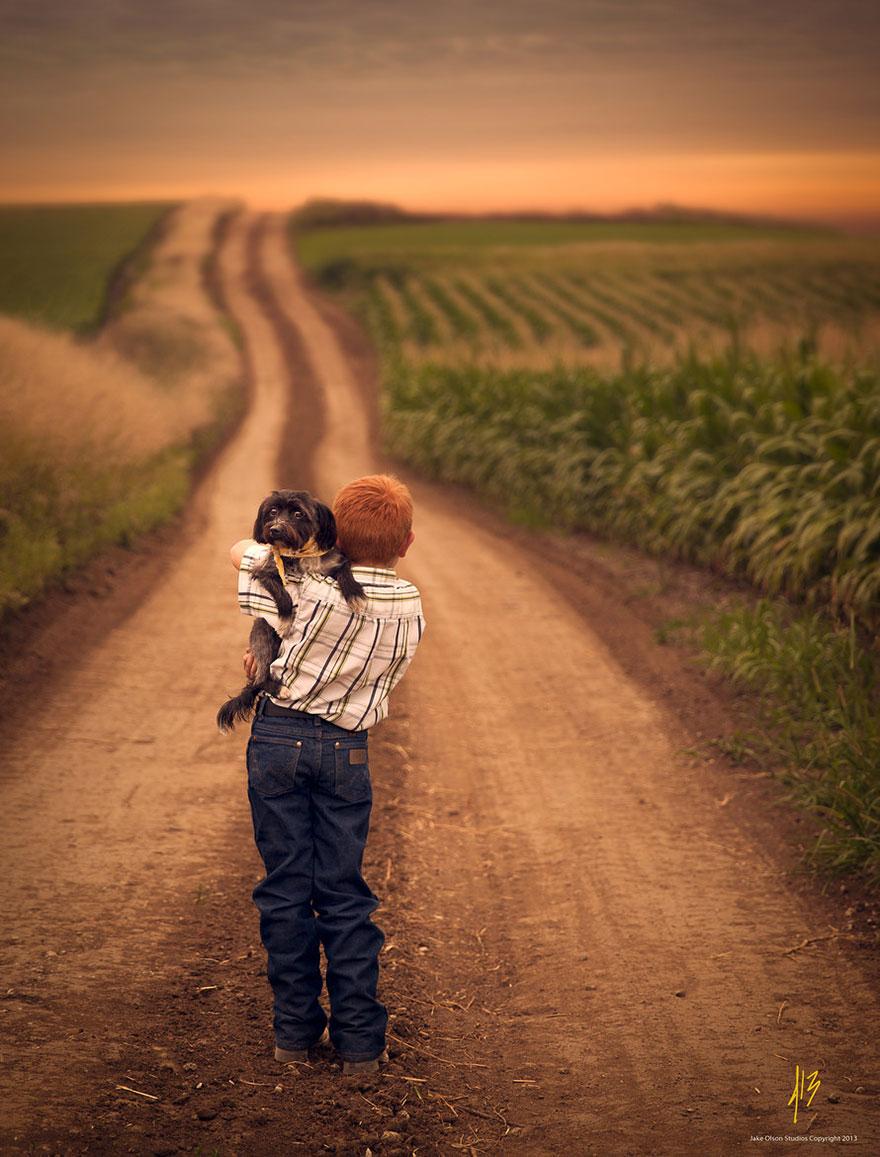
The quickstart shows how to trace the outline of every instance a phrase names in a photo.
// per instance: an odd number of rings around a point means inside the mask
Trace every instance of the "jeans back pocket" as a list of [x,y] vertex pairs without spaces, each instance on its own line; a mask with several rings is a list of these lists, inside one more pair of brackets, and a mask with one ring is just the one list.
[[302,753],[303,740],[290,737],[269,739],[261,736],[252,735],[248,742],[246,752],[246,763],[249,787],[257,794],[264,797],[280,796],[294,790],[296,773]]
[[365,802],[372,799],[372,792],[366,739],[337,741],[335,749],[335,778],[334,789],[337,796],[348,802]]

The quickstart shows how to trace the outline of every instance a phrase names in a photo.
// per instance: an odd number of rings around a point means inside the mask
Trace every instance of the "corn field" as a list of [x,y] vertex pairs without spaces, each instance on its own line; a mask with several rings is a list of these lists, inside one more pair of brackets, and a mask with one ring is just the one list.
[[383,344],[414,363],[435,362],[454,365],[466,361],[499,368],[550,369],[560,363],[617,368],[625,358],[669,365],[696,346],[707,352],[721,352],[733,339],[769,356],[783,343],[807,335],[831,358],[866,354],[880,343],[880,254],[872,246],[862,251],[848,241],[699,244],[616,246],[476,252],[421,252],[416,248],[314,262],[310,271],[327,288],[340,292]]
[[584,366],[542,373],[388,362],[384,420],[389,449],[437,477],[470,485],[498,500],[517,516],[592,531],[748,579],[762,590],[854,613],[860,622],[875,628],[880,618],[880,382],[875,368],[831,369],[803,349],[771,362],[735,348],[720,358],[686,357],[673,367],[636,367],[608,376]]
[[550,233],[523,226],[529,244],[518,244],[515,226],[481,247],[472,228],[423,225],[384,230],[380,226],[293,235],[317,279],[363,317],[384,356],[384,432],[389,449],[437,477],[470,485],[502,502],[515,515],[598,532],[746,579],[765,592],[825,607],[875,628],[880,610],[880,251],[843,237],[742,235],[722,242],[696,232],[675,243],[638,242],[632,228],[590,245],[573,231],[563,245],[537,244]]
[[433,477],[470,486],[522,522],[589,531],[744,580],[769,597],[710,614],[697,641],[703,657],[729,678],[756,692],[756,735],[745,745],[784,769],[792,797],[823,819],[822,834],[808,857],[832,871],[860,869],[880,881],[880,732],[877,727],[877,634],[880,622],[880,256],[845,242],[737,239],[734,244],[616,247],[514,248],[515,233],[508,227],[505,248],[451,249],[456,234],[446,229],[442,251],[418,241],[418,230],[389,232],[396,246],[384,251],[378,229],[312,236],[303,248],[313,276],[363,318],[382,355],[383,434],[388,450]]

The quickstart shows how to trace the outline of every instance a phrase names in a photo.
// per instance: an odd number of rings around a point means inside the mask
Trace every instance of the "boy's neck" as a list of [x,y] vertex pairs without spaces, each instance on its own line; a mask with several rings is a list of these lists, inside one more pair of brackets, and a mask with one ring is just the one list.
[[351,560],[351,567],[364,567],[374,569],[394,570],[398,559],[396,558],[390,561],[385,561],[381,562],[368,560]]

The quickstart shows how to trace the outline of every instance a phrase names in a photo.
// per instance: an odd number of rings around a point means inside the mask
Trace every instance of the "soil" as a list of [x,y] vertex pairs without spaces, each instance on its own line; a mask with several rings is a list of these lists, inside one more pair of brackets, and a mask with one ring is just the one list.
[[[248,532],[258,502],[273,485],[308,485],[329,498],[342,481],[386,464],[377,447],[376,365],[357,327],[308,287],[290,261],[281,218],[240,215],[223,232],[217,268],[227,305],[244,337],[252,381],[249,413],[203,477],[184,518],[107,574],[102,599],[82,588],[11,641],[21,658],[4,694],[3,773],[2,1072],[4,1153],[430,1154],[435,1153],[736,1154],[763,1136],[855,1137],[863,1152],[878,1151],[878,956],[869,902],[853,884],[824,885],[798,868],[814,828],[786,802],[772,769],[730,763],[711,742],[740,729],[753,707],[699,670],[685,649],[660,646],[654,632],[661,620],[725,593],[721,580],[583,537],[571,539],[513,528],[456,488],[435,486],[401,468],[417,499],[416,544],[399,569],[422,588],[428,627],[420,652],[370,742],[375,804],[364,874],[382,901],[375,918],[386,934],[380,995],[390,1010],[389,1063],[375,1078],[343,1079],[331,1051],[288,1069],[272,1060],[270,1000],[251,889],[260,876],[243,783],[243,734],[223,738],[213,726],[217,705],[239,685],[248,621],[235,613],[228,545]],[[792,1122],[795,1065],[819,1074],[820,1089]],[[779,1140],[774,1152],[795,1152],[801,1142]]]

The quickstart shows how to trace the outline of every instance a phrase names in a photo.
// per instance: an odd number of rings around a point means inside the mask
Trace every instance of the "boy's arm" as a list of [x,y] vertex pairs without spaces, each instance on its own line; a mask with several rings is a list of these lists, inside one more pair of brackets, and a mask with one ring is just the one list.
[[257,545],[254,539],[242,539],[235,543],[230,550],[230,557],[233,565],[236,570],[240,568],[242,559],[245,551],[252,547]]

